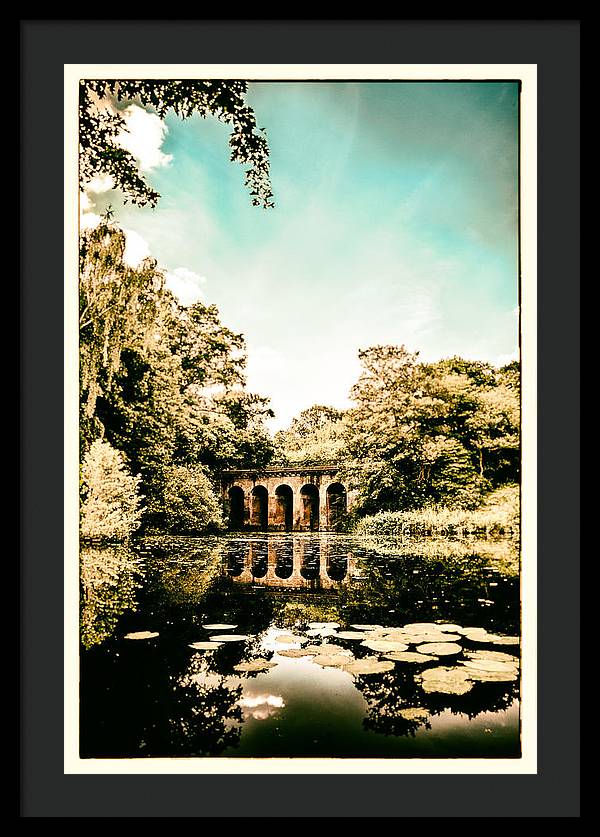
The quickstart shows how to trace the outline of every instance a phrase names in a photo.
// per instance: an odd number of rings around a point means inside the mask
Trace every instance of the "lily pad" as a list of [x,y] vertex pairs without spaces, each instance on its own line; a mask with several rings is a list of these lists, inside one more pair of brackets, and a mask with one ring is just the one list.
[[125,639],[136,640],[141,640],[154,638],[160,635],[158,632],[144,631],[140,631],[138,632],[133,632],[129,633],[124,636]]
[[466,669],[470,680],[484,682],[513,682],[517,680],[518,675],[515,671],[509,672],[495,672],[478,670]]
[[420,681],[423,689],[426,693],[437,693],[461,695],[471,691],[473,684],[469,678],[469,672],[464,667],[458,668],[451,668],[442,666],[424,670],[421,674],[416,676],[415,679]]
[[519,660],[516,656],[503,652],[488,650],[478,650],[474,650],[465,652],[466,656],[474,660],[484,659],[491,660],[496,660],[502,662],[512,663],[518,665]]
[[346,640],[362,640],[368,637],[364,632],[342,631],[334,634],[333,637]]
[[519,645],[520,641],[520,637],[502,636],[495,636],[491,643],[498,645]]
[[515,666],[509,663],[494,660],[484,659],[463,661],[462,664],[470,670],[473,670],[489,672],[503,672],[516,673],[516,669]]
[[383,629],[383,626],[379,625],[363,625],[355,624],[350,626],[351,628],[358,631],[378,631]]
[[446,623],[442,623],[437,625],[438,629],[445,632],[456,632],[461,633],[463,629],[462,626],[454,624]]
[[419,645],[416,650],[421,653],[443,656],[448,655],[452,655],[460,653],[462,650],[461,646],[455,643],[424,643],[426,644]]
[[305,649],[300,649],[286,649],[278,650],[277,653],[280,656],[292,658],[298,658],[305,657],[309,656]]
[[343,666],[343,670],[354,675],[364,675],[384,673],[393,670],[395,664],[390,661],[380,660],[374,657],[366,657],[359,660],[356,660]]
[[288,635],[280,635],[274,638],[277,643],[286,644],[291,644],[304,642],[305,638],[300,636]]
[[406,708],[399,710],[399,715],[405,719],[411,721],[425,721],[431,716],[427,709],[419,707],[412,707],[410,708]]
[[244,641],[250,639],[250,635],[222,634],[211,636],[211,641],[220,642],[225,642]]
[[390,640],[378,640],[376,639],[372,640],[368,639],[361,642],[361,645],[377,652],[388,652],[395,651],[399,652],[406,651],[410,647],[406,644],[398,641]]
[[315,629],[332,628],[336,629],[340,627],[339,623],[335,622],[308,622],[308,628]]
[[308,645],[303,650],[304,654],[314,655],[329,654],[340,654],[348,657],[352,657],[352,652],[338,645],[330,643],[324,643],[320,645]]
[[275,662],[260,658],[240,663],[233,667],[236,671],[252,673],[253,672],[258,672],[265,671],[277,665],[277,663]]
[[214,650],[222,646],[223,642],[206,641],[200,642],[190,643],[189,647],[195,650]]
[[430,623],[424,622],[422,623],[409,623],[403,626],[403,628],[411,630],[416,633],[419,632],[424,632],[435,631],[439,629],[439,626],[435,623]]
[[218,623],[212,623],[210,624],[203,624],[203,628],[207,630],[227,630],[234,629],[238,626],[234,624]]
[[438,661],[438,657],[417,653],[419,652],[403,651],[393,651],[384,654],[385,659],[393,660],[395,662],[400,662],[422,664]]
[[320,655],[316,655],[312,657],[312,661],[318,665],[325,667],[338,667],[340,668],[346,666],[350,663],[348,656],[340,654],[324,654]]

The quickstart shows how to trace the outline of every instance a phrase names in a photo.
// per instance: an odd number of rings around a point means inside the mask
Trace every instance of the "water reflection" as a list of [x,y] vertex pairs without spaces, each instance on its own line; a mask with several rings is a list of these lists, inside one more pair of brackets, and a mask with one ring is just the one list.
[[[519,580],[505,561],[494,562],[471,549],[430,553],[387,543],[384,549],[342,534],[233,535],[225,538],[154,538],[138,542],[133,549],[90,550],[82,553],[82,624],[81,739],[83,757],[224,755],[231,756],[366,756],[441,755],[451,746],[450,755],[518,756],[518,681],[472,683],[465,695],[426,692],[418,673],[434,666],[464,667],[478,648],[498,649],[462,635],[460,654],[428,663],[393,662],[384,673],[354,674],[344,664],[387,658],[346,634],[358,633],[355,625],[403,626],[413,622],[449,623],[486,629],[490,636],[519,634]],[[195,651],[190,645],[209,642],[216,632],[203,627],[214,623],[235,626],[228,633],[246,638]],[[159,635],[148,642],[124,639],[130,631],[152,631]],[[480,717],[493,733],[475,730]],[[518,647],[500,647],[503,652],[518,654]]]
[[80,632],[82,645],[86,648],[101,643],[111,635],[123,613],[136,607],[136,591],[140,588],[143,575],[143,560],[124,546],[109,546],[104,548],[82,548],[80,562],[81,607],[80,612]]

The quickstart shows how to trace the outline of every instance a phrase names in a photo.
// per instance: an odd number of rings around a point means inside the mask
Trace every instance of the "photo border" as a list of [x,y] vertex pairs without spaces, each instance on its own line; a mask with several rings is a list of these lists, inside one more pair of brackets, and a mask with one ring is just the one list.
[[[62,191],[58,166],[49,172],[48,162],[62,146],[62,135],[55,127],[61,104],[43,92],[50,87],[60,88],[61,65],[89,57],[94,49],[110,61],[103,38],[114,33],[111,47],[133,59],[141,44],[131,44],[132,23],[142,31],[146,54],[150,41],[176,50],[178,58],[198,47],[199,30],[204,37],[203,58],[214,52],[222,60],[229,51],[240,57],[238,46],[263,40],[268,53],[275,54],[285,46],[286,62],[296,53],[304,64],[308,52],[316,63],[331,55],[331,23],[207,22],[166,22],[29,22],[22,23],[25,165],[22,171],[23,200],[22,291],[24,321],[22,352],[24,395],[22,456],[26,490],[23,507],[23,571],[24,575],[23,638],[24,642],[23,693],[24,815],[118,816],[117,810],[147,810],[146,816],[164,816],[167,805],[179,816],[262,815],[254,786],[263,777],[245,776],[236,782],[236,812],[227,801],[232,775],[220,796],[215,776],[65,776],[55,771],[62,752],[56,741],[63,701],[55,673],[62,668],[61,626],[55,602],[62,599],[60,511],[61,495],[56,489],[56,474],[63,471],[60,446],[62,413],[57,398],[57,362],[62,352],[62,298],[60,222],[58,212],[52,218],[39,200],[39,183],[52,184],[46,195]],[[559,379],[570,395],[577,389],[577,316],[578,289],[576,280],[570,284],[568,300],[554,267],[559,264],[571,277],[578,264],[577,206],[578,68],[578,23],[542,22],[537,24],[462,22],[335,22],[343,59],[359,46],[356,55],[378,58],[401,51],[404,63],[419,52],[419,62],[432,51],[439,63],[448,53],[448,38],[441,44],[439,35],[452,31],[452,48],[463,62],[487,43],[486,60],[491,58],[490,39],[504,60],[517,54],[534,56],[540,72],[540,86],[554,80],[538,103],[550,132],[544,134],[544,147],[548,149],[550,133],[563,139],[560,155],[555,148],[546,157],[545,178],[552,171],[552,202],[543,204],[545,254],[544,293],[540,302],[540,337],[571,326],[568,345],[544,347],[543,379],[548,384],[548,357],[556,361],[549,378],[563,371]],[[276,798],[269,801],[269,815],[312,816],[335,810],[347,816],[414,816],[430,810],[431,784],[436,785],[437,815],[454,815],[462,803],[457,792],[465,776],[427,777],[426,784],[416,776],[294,776],[294,787],[301,781],[303,803],[292,804],[274,791],[284,789],[286,776],[267,778]],[[544,803],[547,812],[562,804],[575,812],[577,805],[577,773],[572,757],[577,749],[577,739],[568,738],[561,769],[555,761],[549,770],[558,743],[552,735],[552,752],[540,742],[543,770],[536,776],[469,776],[468,809],[460,815],[516,816],[515,811]],[[562,561],[557,560],[556,545],[567,546],[564,536],[568,531],[570,553],[577,530],[577,510],[567,500],[577,498],[577,491],[555,492],[546,507],[559,511],[551,537],[544,536],[544,573],[540,580],[540,616],[576,605],[576,567],[564,578]],[[564,445],[553,458],[552,479],[556,485],[556,467],[562,465],[561,479],[578,474],[572,446]],[[550,411],[542,411],[544,439],[563,440]],[[572,722],[579,714],[568,696],[560,695],[561,712]],[[557,120],[553,100],[561,91],[561,120]],[[549,620],[543,621],[545,638],[558,628]],[[567,420],[572,440],[578,440],[577,424]],[[497,795],[491,798],[483,779],[491,779]],[[539,707],[551,705],[553,693],[545,693]],[[558,219],[560,236],[547,232]],[[552,214],[558,190],[561,210]],[[565,60],[565,42],[571,46],[570,62]],[[556,780],[553,794],[548,791],[548,778]],[[566,666],[571,673],[576,663],[570,657]],[[545,460],[540,463],[540,475],[550,464]],[[184,793],[195,786],[197,791],[191,798]],[[369,787],[378,803],[368,801]],[[527,792],[514,794],[515,787],[528,788]],[[540,478],[540,491],[550,483]],[[303,35],[313,35],[308,47]],[[549,732],[548,715],[542,723]],[[540,647],[549,650],[540,635]],[[165,30],[172,38],[165,45]],[[540,178],[540,193],[547,182]],[[567,419],[577,418],[573,409]],[[356,795],[347,791],[355,785]]]

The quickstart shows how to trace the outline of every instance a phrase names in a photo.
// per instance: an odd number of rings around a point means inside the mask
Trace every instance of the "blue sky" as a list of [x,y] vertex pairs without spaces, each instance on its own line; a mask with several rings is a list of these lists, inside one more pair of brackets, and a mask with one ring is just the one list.
[[214,120],[166,118],[164,123],[134,107],[129,110],[131,137],[123,139],[140,160],[146,178],[162,195],[156,209],[122,206],[117,195],[101,184],[88,193],[90,217],[111,203],[117,219],[129,232],[133,260],[149,251],[169,273],[169,284],[186,303],[195,298],[218,305],[224,324],[245,334],[249,350],[248,387],[270,397],[277,416],[273,428],[284,426],[301,410],[315,403],[347,406],[349,389],[359,374],[357,349],[381,343],[404,344],[427,361],[457,354],[501,364],[515,357],[518,343],[518,260],[517,237],[518,89],[514,83],[251,83],[248,98],[269,141],[275,209],[253,208],[243,183],[243,167],[229,161],[228,129]]

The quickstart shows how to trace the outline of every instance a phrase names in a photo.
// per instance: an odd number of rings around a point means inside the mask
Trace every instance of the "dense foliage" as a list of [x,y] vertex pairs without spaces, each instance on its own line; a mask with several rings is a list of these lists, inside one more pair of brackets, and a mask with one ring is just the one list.
[[263,128],[257,128],[255,115],[246,102],[247,82],[239,80],[81,80],[79,92],[79,138],[80,148],[79,177],[82,190],[95,175],[111,176],[116,188],[121,190],[126,199],[141,206],[148,204],[155,206],[160,195],[143,179],[133,155],[119,144],[117,137],[128,128],[117,103],[139,102],[144,108],[151,108],[163,119],[170,110],[183,119],[196,114],[204,118],[211,116],[231,127],[230,141],[231,159],[249,167],[245,171],[245,181],[254,206],[273,207],[269,170],[269,150]]
[[418,355],[401,346],[375,346],[358,352],[363,371],[350,393],[355,406],[345,411],[318,405],[302,412],[287,429],[275,435],[276,455],[282,463],[307,465],[336,461],[342,465],[345,479],[357,493],[356,511],[361,515],[434,506],[474,509],[491,490],[519,480],[520,373],[517,362],[496,370],[491,364],[456,357],[432,363],[419,362]]
[[[80,252],[81,456],[85,456],[95,439],[102,437],[123,454],[132,473],[141,475],[140,489],[146,498],[146,524],[166,497],[165,493],[179,467],[196,469],[208,507],[198,519],[207,524],[217,520],[205,477],[223,468],[246,465],[263,466],[272,456],[273,443],[263,424],[266,416],[272,415],[266,398],[245,391],[245,345],[243,337],[222,325],[216,307],[197,303],[186,308],[180,305],[165,285],[164,277],[153,260],[147,259],[135,270],[123,262],[125,239],[123,232],[105,219],[99,226],[82,234]],[[198,501],[187,497],[188,507]]]
[[303,411],[294,419],[286,430],[278,431],[274,438],[276,459],[279,463],[292,465],[299,464],[307,465],[320,464],[326,462],[337,462],[344,454],[344,411],[321,405],[316,405]]
[[98,439],[92,443],[82,464],[81,473],[81,490],[80,523],[82,536],[87,538],[106,539],[125,539],[138,528],[141,516],[141,500],[138,490],[140,478],[132,476],[129,472],[120,453],[105,441]]

